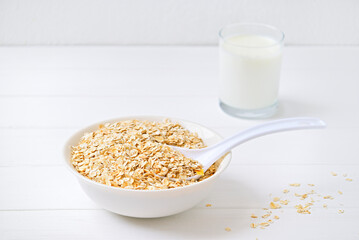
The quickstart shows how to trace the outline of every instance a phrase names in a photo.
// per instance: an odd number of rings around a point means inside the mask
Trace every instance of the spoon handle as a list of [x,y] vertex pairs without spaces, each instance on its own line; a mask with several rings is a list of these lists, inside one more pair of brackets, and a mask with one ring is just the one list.
[[235,147],[251,139],[259,137],[265,135],[278,132],[293,130],[306,129],[323,128],[327,125],[322,120],[315,118],[303,117],[298,118],[290,118],[272,121],[247,129],[228,138],[224,140],[219,143],[209,147],[208,151],[219,156],[214,157],[217,159],[225,153],[229,151]]

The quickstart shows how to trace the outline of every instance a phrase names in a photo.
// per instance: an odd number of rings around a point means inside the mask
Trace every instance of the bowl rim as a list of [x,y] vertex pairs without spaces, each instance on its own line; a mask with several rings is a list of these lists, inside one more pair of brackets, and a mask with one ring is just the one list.
[[80,174],[72,165],[68,156],[69,147],[73,146],[69,143],[78,135],[82,135],[91,130],[88,130],[94,128],[98,129],[99,124],[109,123],[113,123],[117,121],[133,120],[135,119],[140,120],[157,121],[167,119],[175,121],[196,125],[209,131],[213,133],[217,138],[223,139],[223,137],[219,134],[213,130],[201,124],[194,122],[174,117],[165,116],[157,115],[131,115],[133,116],[128,116],[113,118],[93,123],[75,131],[68,138],[63,147],[63,157],[64,163],[67,169],[78,178],[96,186],[114,190],[119,191],[123,191],[127,192],[138,193],[169,192],[180,191],[184,189],[192,188],[196,186],[202,185],[215,179],[227,168],[231,161],[232,156],[232,152],[230,151],[224,155],[224,159],[227,163],[218,171],[217,171],[211,176],[199,182],[189,185],[181,187],[177,187],[168,189],[149,190],[145,190],[127,189],[118,187],[110,186],[94,181]]

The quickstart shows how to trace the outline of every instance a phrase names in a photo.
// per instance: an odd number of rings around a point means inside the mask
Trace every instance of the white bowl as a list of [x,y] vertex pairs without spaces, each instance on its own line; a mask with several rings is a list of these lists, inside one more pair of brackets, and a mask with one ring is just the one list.
[[174,122],[178,122],[184,127],[192,132],[197,132],[198,136],[202,138],[205,144],[209,146],[214,144],[222,139],[217,133],[201,125],[187,121],[173,118],[154,116],[133,116],[114,119],[96,123],[77,132],[67,141],[64,150],[64,155],[65,163],[70,170],[76,177],[86,194],[96,203],[103,208],[112,212],[122,215],[141,218],[151,218],[168,216],[182,212],[193,207],[201,201],[208,195],[219,176],[229,164],[231,159],[231,153],[227,154],[220,165],[216,173],[212,176],[200,182],[188,186],[170,189],[158,190],[132,190],[108,186],[91,180],[83,176],[75,170],[71,163],[71,146],[77,145],[84,133],[96,130],[100,124],[107,123],[111,123],[126,120],[136,119],[140,120],[161,121],[166,118],[170,119]]

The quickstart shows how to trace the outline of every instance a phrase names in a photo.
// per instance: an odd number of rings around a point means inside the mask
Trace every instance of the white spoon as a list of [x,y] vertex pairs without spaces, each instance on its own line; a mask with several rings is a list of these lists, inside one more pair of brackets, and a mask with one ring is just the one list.
[[[323,128],[327,125],[322,120],[315,118],[302,117],[300,118],[290,118],[272,121],[250,128],[225,139],[218,143],[209,147],[201,149],[190,149],[171,146],[174,149],[180,152],[185,156],[192,159],[196,160],[202,164],[204,172],[206,172],[210,166],[226,153],[237,146],[249,140],[265,135],[273,133],[292,130],[305,129]],[[201,175],[197,175],[187,178],[187,180],[193,179],[198,179]]]

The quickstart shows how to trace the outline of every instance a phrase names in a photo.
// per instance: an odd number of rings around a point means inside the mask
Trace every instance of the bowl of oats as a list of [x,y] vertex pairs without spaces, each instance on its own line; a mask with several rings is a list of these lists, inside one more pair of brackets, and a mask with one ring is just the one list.
[[[193,207],[201,201],[208,195],[219,176],[229,164],[231,157],[231,153],[227,153],[211,166],[207,171],[203,173],[201,164],[194,160],[186,157],[169,146],[174,146],[195,149],[203,148],[219,142],[222,138],[212,130],[199,124],[179,119],[154,116],[134,116],[108,120],[94,124],[75,133],[65,144],[64,153],[65,164],[78,180],[84,192],[96,203],[103,208],[115,213],[126,216],[142,218],[152,218],[173,215],[187,210]],[[187,180],[187,178],[197,174],[202,176],[198,179]]]

